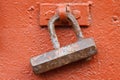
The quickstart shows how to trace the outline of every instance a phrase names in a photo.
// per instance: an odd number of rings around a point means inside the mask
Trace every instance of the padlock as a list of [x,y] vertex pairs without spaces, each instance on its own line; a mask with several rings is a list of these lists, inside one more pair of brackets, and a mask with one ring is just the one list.
[[40,55],[36,56],[32,58],[31,59],[30,61],[33,68],[33,71],[37,74],[49,71],[50,70],[63,66],[72,62],[73,62],[83,59],[88,58],[96,54],[97,53],[97,49],[94,41],[93,38],[83,38],[83,36],[81,30],[77,21],[74,16],[70,13],[67,13],[67,17],[70,22],[71,22],[72,26],[74,29],[74,31],[78,39],[77,42],[71,44],[63,47],[60,47],[60,45],[58,41],[58,39],[56,35],[54,27],[54,23],[60,18],[58,14],[55,14],[49,21],[48,26],[52,42],[54,46],[55,50],[53,50],[49,52],[44,53]]

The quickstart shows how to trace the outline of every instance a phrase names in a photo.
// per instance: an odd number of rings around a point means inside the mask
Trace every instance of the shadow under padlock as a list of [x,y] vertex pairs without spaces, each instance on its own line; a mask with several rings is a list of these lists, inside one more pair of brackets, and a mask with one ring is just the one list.
[[30,61],[33,68],[33,71],[37,74],[45,72],[59,67],[63,66],[72,62],[73,62],[83,59],[88,58],[96,54],[97,51],[95,43],[93,39],[94,38],[83,38],[82,32],[80,28],[78,23],[73,15],[69,12],[68,11],[67,16],[68,20],[72,23],[72,27],[74,28],[74,31],[78,39],[78,41],[69,45],[62,47],[60,47],[60,45],[58,41],[57,35],[56,35],[54,27],[54,23],[60,18],[58,14],[54,15],[49,21],[48,25],[51,38],[53,45],[55,49],[56,50],[53,50],[49,52],[44,53],[40,55],[36,56],[32,58],[31,59]]

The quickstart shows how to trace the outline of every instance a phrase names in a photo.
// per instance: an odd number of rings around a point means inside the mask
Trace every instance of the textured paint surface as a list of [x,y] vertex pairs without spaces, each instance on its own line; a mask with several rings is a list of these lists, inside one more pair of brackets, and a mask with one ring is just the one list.
[[[39,75],[36,76],[32,71],[31,64],[30,66],[29,59],[33,56],[38,55],[51,50],[53,49],[49,34],[47,28],[41,28],[39,25],[39,2],[55,3],[74,2],[85,2],[88,0],[35,0],[0,0],[0,80],[120,80],[120,0],[93,0],[92,13],[93,20],[92,21],[92,25],[87,28],[82,28],[83,33],[85,37],[94,37],[95,40],[98,48],[98,54],[94,56],[92,60],[88,61],[79,61],[77,62],[49,72]],[[57,27],[56,30],[59,40],[60,41],[62,46],[67,45],[71,43],[76,41],[76,38],[74,33],[70,27]]]

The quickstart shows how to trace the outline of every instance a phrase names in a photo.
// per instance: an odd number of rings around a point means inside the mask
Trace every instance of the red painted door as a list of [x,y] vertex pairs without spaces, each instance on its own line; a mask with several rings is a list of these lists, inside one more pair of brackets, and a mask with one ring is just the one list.
[[[92,0],[93,4],[91,9],[92,15],[92,25],[86,28],[83,27],[82,30],[85,37],[93,37],[95,40],[98,50],[98,54],[94,56],[91,60],[87,61],[79,61],[60,68],[44,73],[45,74],[35,75],[32,71],[32,70],[29,59],[33,56],[38,55],[51,50],[53,49],[52,42],[51,44],[50,38],[47,27],[40,27],[39,24],[39,3],[64,3],[68,2],[72,3],[76,2],[86,2],[89,0],[36,0],[0,0],[0,80],[120,80],[120,0]],[[76,38],[74,32],[73,32],[71,27],[56,27],[56,31],[60,42],[62,46],[64,46],[76,41]]]

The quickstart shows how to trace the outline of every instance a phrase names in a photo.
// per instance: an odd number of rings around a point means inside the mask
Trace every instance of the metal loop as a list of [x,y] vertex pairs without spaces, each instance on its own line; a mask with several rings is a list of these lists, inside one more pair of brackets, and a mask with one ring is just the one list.
[[[48,23],[48,27],[51,38],[54,48],[56,49],[60,48],[60,44],[57,37],[54,26],[54,24],[58,19],[59,21],[59,17],[60,18],[58,14],[55,15],[50,19]],[[77,21],[74,16],[70,13],[67,13],[67,17],[70,22],[71,22],[74,29],[74,31],[79,41],[80,40],[83,38],[82,32]]]

